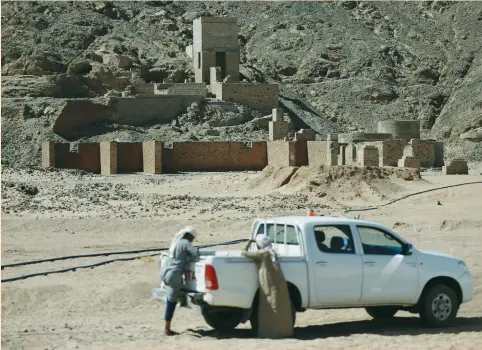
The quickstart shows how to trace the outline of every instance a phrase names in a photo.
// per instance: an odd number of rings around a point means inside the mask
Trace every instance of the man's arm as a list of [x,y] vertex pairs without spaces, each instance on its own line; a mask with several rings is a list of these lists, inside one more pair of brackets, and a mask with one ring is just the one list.
[[251,240],[253,239],[249,240],[245,248],[242,252],[242,255],[246,257],[255,261],[260,261],[262,258],[263,254],[267,253],[267,252],[263,250],[253,251],[248,251],[249,247],[255,240]]
[[193,246],[192,245],[188,240],[185,240],[185,247],[186,251],[190,254],[190,259],[193,261],[197,261],[200,256],[200,252],[199,249]]

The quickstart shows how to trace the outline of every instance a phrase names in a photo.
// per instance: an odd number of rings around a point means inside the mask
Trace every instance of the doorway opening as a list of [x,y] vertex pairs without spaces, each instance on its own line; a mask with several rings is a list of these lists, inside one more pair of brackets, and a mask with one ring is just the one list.
[[216,67],[220,67],[221,71],[221,80],[223,80],[226,76],[226,52],[216,52],[215,62],[216,66]]

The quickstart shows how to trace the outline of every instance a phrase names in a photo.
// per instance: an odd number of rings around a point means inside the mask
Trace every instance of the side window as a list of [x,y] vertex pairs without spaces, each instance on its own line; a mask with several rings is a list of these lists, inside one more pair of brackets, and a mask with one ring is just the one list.
[[357,226],[363,248],[364,254],[369,255],[393,255],[402,254],[403,250],[403,246],[402,243],[395,239],[392,235],[385,231],[374,227],[364,226]]
[[316,243],[320,251],[327,253],[348,254],[355,254],[355,250],[354,246],[353,239],[349,225],[328,225],[326,226],[315,226],[313,230]]
[[[280,244],[284,244],[285,228],[284,224],[279,224],[275,226],[275,225],[271,223],[266,225],[266,232],[268,236],[272,241],[274,243]],[[291,225],[286,225],[286,244],[291,245],[299,245],[297,233],[295,227]],[[265,233],[265,224],[260,224],[257,231],[257,235]]]

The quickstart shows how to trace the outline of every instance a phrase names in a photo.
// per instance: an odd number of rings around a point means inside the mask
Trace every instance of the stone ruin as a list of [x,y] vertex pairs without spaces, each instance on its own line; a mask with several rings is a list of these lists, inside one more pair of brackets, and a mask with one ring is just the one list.
[[[315,140],[315,131],[303,128],[291,135],[291,124],[284,119],[283,109],[278,107],[278,84],[254,84],[239,81],[240,50],[238,44],[238,28],[236,19],[228,17],[201,17],[193,20],[193,45],[186,48],[186,52],[192,59],[195,75],[195,82],[175,83],[146,83],[133,78],[133,85],[127,87],[121,97],[114,97],[111,105],[117,108],[114,118],[117,122],[138,125],[147,122],[170,120],[193,103],[208,102],[207,97],[210,93],[215,95],[218,102],[240,104],[259,111],[272,111],[272,119],[269,123],[269,141],[252,142],[248,144],[240,142],[174,142],[171,146],[155,141],[132,143],[103,142],[99,143],[80,143],[77,151],[72,151],[68,143],[44,142],[42,150],[42,163],[43,167],[75,168],[107,175],[125,172],[138,172],[155,173],[190,170],[198,171],[261,170],[267,165],[286,166],[322,165],[327,166],[341,165],[418,168],[423,167],[440,167],[444,165],[443,143],[432,140],[420,140],[420,122],[411,120],[379,121],[377,133],[352,133],[330,134],[322,141]],[[456,159],[442,169],[448,174],[468,173],[466,161]],[[54,132],[66,130],[85,118],[74,118],[75,121],[59,118],[54,126]],[[81,111],[90,106],[76,106],[75,103],[85,103],[85,101],[73,101],[72,110]],[[89,116],[88,120],[94,121],[95,116]],[[158,110],[163,110],[161,118]]]
[[[82,143],[78,144],[77,150],[72,150],[69,143],[44,142],[42,149],[42,167],[74,168],[107,175],[122,173],[141,172],[155,174],[166,172],[189,171],[229,171],[260,170],[269,165],[277,167],[294,166],[324,166],[347,165],[356,166],[417,168],[424,167],[438,167],[438,164],[444,164],[442,144],[432,140],[410,139],[393,139],[393,135],[386,132],[367,134],[358,133],[348,134],[328,134],[326,140],[316,141],[312,130],[301,130],[295,133],[293,141],[287,140],[288,123],[283,119],[283,109],[274,108],[269,126],[270,141],[242,142],[223,141],[215,142],[208,141],[200,142],[174,142],[170,144],[156,141],[134,142],[116,142]],[[468,174],[467,161],[455,159],[442,168],[445,174]],[[405,137],[416,136],[407,133]]]
[[238,41],[238,26],[236,18],[228,17],[204,17],[195,18],[193,22],[193,44],[186,48],[186,52],[192,60],[195,76],[195,82],[175,83],[170,82],[160,83],[146,83],[138,80],[134,85],[134,89],[138,92],[136,96],[188,96],[201,96],[206,99],[210,91],[217,100],[243,104],[250,108],[261,111],[270,111],[278,106],[278,85],[241,82],[239,78],[240,51]]

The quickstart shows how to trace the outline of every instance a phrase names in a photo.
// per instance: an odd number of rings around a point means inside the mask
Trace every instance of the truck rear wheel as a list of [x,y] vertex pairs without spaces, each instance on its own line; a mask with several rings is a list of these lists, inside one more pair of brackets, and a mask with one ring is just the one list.
[[388,306],[383,306],[379,307],[367,307],[366,310],[367,312],[372,318],[377,319],[384,319],[391,318],[395,315],[398,310],[396,307]]
[[202,314],[207,324],[213,328],[219,331],[224,332],[229,331],[233,329],[241,322],[243,315],[243,310],[239,308],[219,307],[202,307]]
[[456,293],[452,288],[446,285],[441,284],[431,287],[425,294],[421,300],[420,311],[420,316],[423,324],[432,327],[445,327],[452,324],[458,311],[459,303]]

